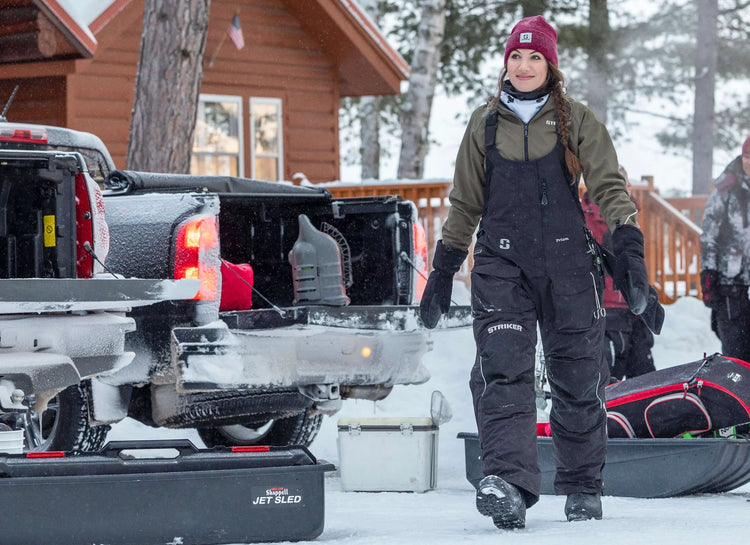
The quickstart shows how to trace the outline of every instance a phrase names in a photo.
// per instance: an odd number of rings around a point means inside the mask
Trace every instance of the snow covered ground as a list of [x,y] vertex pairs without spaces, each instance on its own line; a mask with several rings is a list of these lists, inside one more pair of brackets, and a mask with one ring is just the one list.
[[[750,504],[750,485],[722,494],[663,499],[603,497],[604,517],[601,521],[567,523],[563,513],[564,497],[544,496],[527,514],[527,529],[503,533],[494,528],[490,519],[480,516],[474,508],[474,490],[465,477],[463,441],[456,438],[459,432],[476,432],[468,387],[468,374],[474,358],[474,346],[470,328],[433,332],[434,349],[424,359],[433,377],[424,385],[395,388],[389,397],[377,403],[347,401],[339,415],[326,418],[320,433],[310,449],[317,457],[338,465],[337,420],[346,417],[419,417],[428,416],[432,390],[441,390],[453,409],[453,419],[439,428],[438,487],[425,493],[377,493],[343,492],[337,471],[325,477],[325,531],[313,542],[349,545],[383,544],[394,545],[454,545],[458,543],[495,544],[511,541],[515,544],[577,545],[596,542],[611,545],[631,545],[635,543],[681,544],[703,544],[707,541],[731,544],[746,542]],[[685,298],[668,307],[663,333],[656,340],[654,358],[658,369],[696,360],[720,349],[720,344],[709,328],[709,313],[697,299]],[[110,435],[110,439],[165,437],[187,437],[202,446],[195,432],[182,430],[150,430],[128,420],[116,425]],[[372,456],[388,456],[390,452],[382,451]]]

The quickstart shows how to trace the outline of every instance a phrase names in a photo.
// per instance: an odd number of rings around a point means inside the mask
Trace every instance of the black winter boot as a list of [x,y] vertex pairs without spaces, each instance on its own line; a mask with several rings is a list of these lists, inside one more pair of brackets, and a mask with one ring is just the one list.
[[593,519],[601,520],[602,516],[602,507],[600,493],[591,494],[583,493],[574,493],[568,495],[565,505],[565,513],[568,521],[577,521]]
[[521,529],[525,527],[525,519],[526,509],[525,500],[520,490],[515,486],[494,475],[488,475],[481,480],[477,488],[476,499],[477,510],[483,515],[492,517],[493,522],[498,529]]

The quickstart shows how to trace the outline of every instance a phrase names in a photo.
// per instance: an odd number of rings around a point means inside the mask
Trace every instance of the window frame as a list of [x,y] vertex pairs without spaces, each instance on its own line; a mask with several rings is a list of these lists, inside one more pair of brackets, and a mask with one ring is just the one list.
[[[283,142],[284,134],[283,111],[283,101],[281,98],[269,97],[249,97],[249,120],[250,142],[250,157],[251,177],[256,180],[256,157],[277,157],[277,171],[278,173],[277,180],[270,181],[284,181],[284,147]],[[277,155],[263,154],[256,154],[255,149],[254,111],[253,107],[257,104],[270,104],[278,107],[278,148]]]
[[[237,177],[244,177],[245,158],[244,137],[244,125],[243,98],[239,95],[224,95],[220,94],[200,93],[198,107],[196,114],[196,125],[203,104],[207,102],[232,102],[238,105],[237,119],[238,129],[238,152],[236,155],[238,162]],[[224,152],[196,152],[191,148],[191,155],[210,156],[234,156],[235,154]]]

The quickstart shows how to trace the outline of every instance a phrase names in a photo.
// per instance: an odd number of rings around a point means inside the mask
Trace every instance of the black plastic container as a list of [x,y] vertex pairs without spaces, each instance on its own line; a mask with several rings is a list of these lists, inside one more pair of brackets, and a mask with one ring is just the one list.
[[[228,448],[196,449],[189,440],[165,441],[111,442],[98,453],[56,458],[27,458],[25,454],[0,456],[0,493],[5,500],[5,520],[0,541],[4,543],[48,543],[58,545],[155,545],[159,544],[206,545],[313,539],[322,533],[324,525],[324,473],[334,469],[334,465],[317,461],[305,447],[267,447],[235,451]],[[177,456],[167,458],[147,457],[152,449],[166,449]]]
[[76,228],[75,179],[79,169],[75,155],[62,155],[52,152],[8,152],[3,153],[0,163],[0,278],[76,278]]
[[[672,439],[623,439],[609,438],[607,448],[607,460],[603,471],[604,495],[649,498],[659,498],[701,493],[716,493],[729,491],[750,481],[750,441],[745,439],[714,438]],[[542,479],[541,494],[554,494],[555,465],[551,437],[538,437],[537,442],[540,468]],[[476,487],[483,476],[479,443],[477,433],[459,433],[458,438],[464,440],[467,479]]]

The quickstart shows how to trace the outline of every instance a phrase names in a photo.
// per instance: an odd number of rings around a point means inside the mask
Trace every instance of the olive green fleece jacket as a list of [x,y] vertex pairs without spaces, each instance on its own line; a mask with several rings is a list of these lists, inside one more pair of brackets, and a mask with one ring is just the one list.
[[[619,224],[629,223],[637,226],[637,213],[634,203],[630,200],[624,179],[618,172],[618,159],[607,129],[586,106],[571,100],[570,133],[571,149],[580,160],[585,184],[592,201],[599,206],[602,215],[612,231]],[[484,141],[486,109],[483,105],[473,112],[457,154],[453,185],[449,197],[451,208],[442,229],[443,244],[464,251],[469,247],[484,207],[486,179],[485,161],[486,157]],[[498,107],[499,114],[496,143],[501,156],[511,161],[526,161],[540,159],[552,151],[558,140],[554,102],[551,97],[528,124],[528,140],[524,140],[524,123],[502,103]]]

